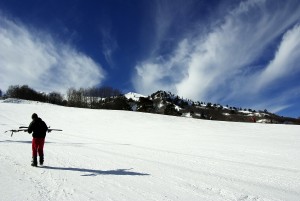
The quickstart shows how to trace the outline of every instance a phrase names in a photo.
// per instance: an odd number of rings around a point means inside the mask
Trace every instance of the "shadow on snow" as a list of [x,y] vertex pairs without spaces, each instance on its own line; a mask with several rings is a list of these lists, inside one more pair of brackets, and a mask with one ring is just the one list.
[[[27,140],[29,141],[25,141],[11,140],[7,140],[3,141],[0,141],[0,143],[26,143],[30,144],[33,142],[30,140],[31,141]],[[47,143],[53,143],[51,142],[44,142]]]
[[151,174],[129,171],[133,168],[129,169],[125,169],[109,170],[104,171],[102,170],[97,170],[81,168],[62,167],[55,167],[47,166],[43,166],[40,168],[49,169],[57,170],[72,171],[88,173],[91,173],[89,174],[85,174],[80,176],[89,176],[106,175],[116,175],[133,176],[148,176]]

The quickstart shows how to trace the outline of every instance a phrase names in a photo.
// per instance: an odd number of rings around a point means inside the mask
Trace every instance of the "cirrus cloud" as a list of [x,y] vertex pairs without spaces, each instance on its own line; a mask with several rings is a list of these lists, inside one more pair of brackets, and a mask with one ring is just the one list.
[[140,62],[136,66],[136,73],[134,77],[134,85],[138,92],[148,94],[158,89],[169,90],[182,96],[196,100],[200,100],[234,104],[242,103],[247,107],[257,106],[269,108],[271,107],[278,111],[293,105],[289,101],[296,98],[289,92],[290,97],[285,96],[291,88],[299,87],[299,83],[282,83],[283,78],[287,79],[300,73],[300,41],[299,37],[300,5],[297,1],[281,2],[275,2],[267,0],[248,0],[224,8],[223,17],[216,14],[217,18],[205,23],[201,22],[194,30],[183,30],[185,36],[178,40],[176,48],[170,51],[169,55],[151,55],[147,60]]
[[70,45],[64,43],[60,41],[56,41],[51,35],[31,28],[14,19],[10,19],[1,14],[0,19],[0,86],[2,90],[6,89],[11,85],[28,85],[35,89],[43,91],[57,91],[65,93],[68,88],[73,87],[77,88],[93,86],[102,82],[105,78],[105,73],[101,66],[91,58]]

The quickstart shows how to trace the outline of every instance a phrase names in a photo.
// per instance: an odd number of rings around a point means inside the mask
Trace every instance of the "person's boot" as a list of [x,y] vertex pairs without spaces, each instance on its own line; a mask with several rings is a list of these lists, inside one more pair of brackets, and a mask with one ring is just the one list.
[[32,161],[31,166],[33,166],[37,167],[37,157],[32,157]]
[[44,155],[40,155],[42,156],[39,156],[39,164],[42,165],[43,165],[44,161]]

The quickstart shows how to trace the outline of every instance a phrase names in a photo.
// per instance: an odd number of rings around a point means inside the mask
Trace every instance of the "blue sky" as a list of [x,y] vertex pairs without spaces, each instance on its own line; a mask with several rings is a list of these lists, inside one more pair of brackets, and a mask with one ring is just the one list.
[[244,108],[263,109],[282,115],[296,117],[300,117],[300,2],[296,0],[228,0],[224,1],[210,0],[91,0],[66,0],[62,1],[52,0],[0,0],[0,90],[5,91],[9,85],[26,84],[37,90],[66,92],[69,87],[111,86],[126,92],[132,91],[147,95],[159,90],[170,91],[180,96],[194,100],[216,103]]

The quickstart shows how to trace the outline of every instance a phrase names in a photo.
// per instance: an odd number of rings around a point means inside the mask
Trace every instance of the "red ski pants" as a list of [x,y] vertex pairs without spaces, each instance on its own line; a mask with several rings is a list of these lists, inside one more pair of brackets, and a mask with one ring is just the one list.
[[44,155],[43,150],[45,139],[46,138],[33,138],[32,141],[32,157],[37,157],[37,153],[39,156],[43,156]]

